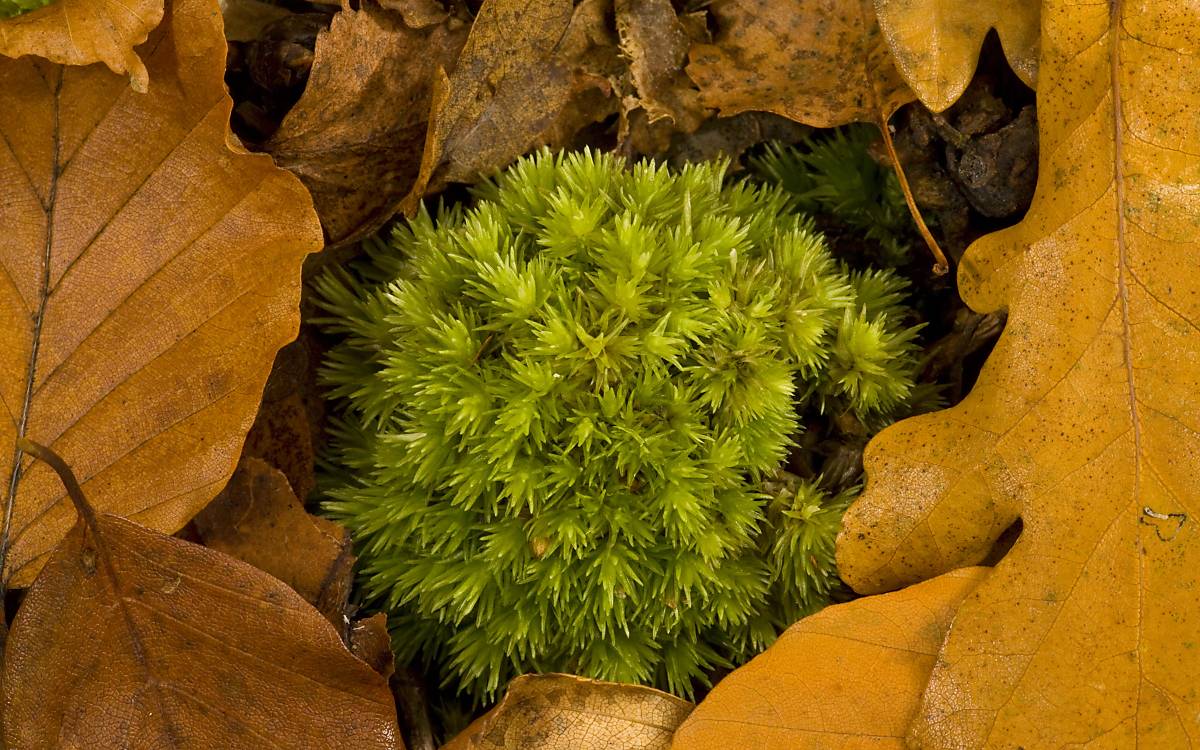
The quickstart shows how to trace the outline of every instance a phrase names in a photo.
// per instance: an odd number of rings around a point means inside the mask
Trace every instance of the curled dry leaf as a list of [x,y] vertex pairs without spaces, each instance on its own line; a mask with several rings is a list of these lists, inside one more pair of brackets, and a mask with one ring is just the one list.
[[962,569],[897,592],[832,606],[793,625],[766,651],[723,679],[677,730],[672,747],[681,750],[726,750],[745,748],[760,750],[867,750],[903,750],[906,733],[944,637],[963,598],[987,576],[988,568]]
[[660,691],[645,687],[586,679],[569,674],[523,675],[512,681],[502,701],[447,744],[441,750],[607,750],[612,747],[627,750],[668,750],[672,734],[693,708],[693,704]]
[[135,90],[142,93],[147,91],[149,76],[146,66],[134,50],[163,19],[164,0],[56,0],[48,6],[10,19],[0,20],[0,55],[15,58],[30,54],[63,65],[88,65],[101,61],[117,74],[128,75]]
[[1200,563],[1197,498],[1200,488],[1200,250],[1196,233],[1200,194],[1195,191],[1200,123],[1192,114],[1200,88],[1200,8],[1171,1],[1088,5],[1058,0],[1044,4],[1039,78],[1040,180],[1032,206],[1022,223],[974,243],[959,269],[960,292],[978,312],[1008,308],[1008,324],[968,398],[954,408],[899,423],[880,434],[867,450],[868,490],[847,514],[838,547],[838,570],[859,591],[884,591],[982,558],[1018,516],[1024,530],[989,578],[963,603],[934,670],[911,739],[917,748],[1063,747],[1067,746],[1181,748],[1200,744],[1200,650],[1194,646],[1200,620],[1196,592]]
[[464,20],[442,14],[442,21],[414,29],[397,13],[365,1],[358,10],[344,9],[335,16],[329,28],[318,36],[313,65],[305,92],[265,147],[280,165],[296,173],[310,190],[330,243],[351,243],[375,231],[395,212],[396,206],[412,187],[420,168],[434,81],[443,67],[451,66],[466,39],[469,27]]
[[341,633],[345,628],[346,606],[352,580],[354,558],[348,531],[335,522],[308,514],[292,492],[286,476],[257,458],[244,458],[225,489],[193,521],[204,545],[246,562],[286,583],[323,614]]
[[387,628],[387,615],[381,612],[357,621],[352,625],[349,635],[350,647],[352,653],[387,680],[395,671],[395,664],[391,646],[390,635]]
[[683,70],[691,41],[669,0],[615,0],[615,16],[622,50],[629,59],[629,69],[636,88],[636,104],[645,109],[650,123],[669,117],[677,131],[690,134],[705,120],[707,113],[698,91]]
[[350,653],[320,614],[280,581],[248,565],[213,550],[168,537],[118,517],[93,511],[76,491],[80,520],[48,560],[15,618],[5,654],[3,721],[7,748],[313,748],[336,747],[397,750],[402,747],[386,680]]
[[963,2],[959,0],[874,0],[879,20],[901,74],[923,103],[937,113],[946,109],[962,95],[974,74],[981,46],[988,31],[995,28],[1012,68],[1025,83],[1032,87],[1036,84],[1040,27],[1039,12],[1042,4],[1040,0],[984,0],[980,2]]
[[437,76],[419,178],[401,205],[406,214],[414,212],[422,196],[436,192],[450,182],[472,182],[539,146],[565,144],[580,128],[617,110],[607,81],[582,66],[601,31],[593,27],[603,21],[603,14],[594,12],[596,3],[584,1],[576,10],[571,0],[488,0],[481,8],[452,74]]
[[687,74],[698,84],[704,105],[717,108],[722,117],[746,111],[769,111],[815,127],[832,127],[859,121],[882,124],[898,107],[916,98],[900,76],[877,23],[871,0],[796,0],[790,3],[773,0],[714,0],[708,7],[718,27],[712,44],[696,44],[691,50]]
[[223,85],[225,43],[216,6],[205,0],[177,0],[141,51],[153,81],[148,94],[134,94],[122,78],[99,66],[65,67],[28,57],[0,61],[0,227],[0,364],[0,493],[6,505],[4,576],[10,585],[29,585],[46,556],[75,520],[57,479],[43,466],[26,467],[14,445],[22,434],[53,447],[79,471],[98,508],[166,532],[176,531],[217,493],[233,470],[276,350],[296,334],[301,259],[320,247],[320,229],[303,185],[264,155],[251,155],[231,143],[227,125],[231,104]]

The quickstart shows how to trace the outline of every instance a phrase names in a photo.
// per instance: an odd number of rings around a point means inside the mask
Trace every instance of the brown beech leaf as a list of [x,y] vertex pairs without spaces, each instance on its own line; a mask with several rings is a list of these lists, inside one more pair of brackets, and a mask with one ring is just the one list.
[[879,20],[901,74],[925,105],[937,113],[945,109],[960,97],[973,76],[981,46],[988,31],[995,28],[1012,68],[1025,83],[1031,86],[1036,85],[1041,0],[984,0],[973,2],[958,0],[875,0]]
[[330,243],[351,243],[375,231],[395,212],[397,204],[412,187],[420,169],[434,80],[442,68],[452,64],[468,35],[468,23],[442,13],[442,21],[413,29],[397,11],[384,10],[368,0],[357,11],[346,8],[335,16],[329,29],[318,36],[313,65],[305,92],[265,147],[280,165],[296,173],[310,190]]
[[524,675],[513,680],[501,702],[444,746],[441,750],[607,750],[614,747],[623,750],[667,750],[670,746],[672,733],[693,708],[691,703],[652,688],[586,679],[571,674]]
[[669,117],[676,131],[691,133],[705,120],[707,113],[700,101],[699,92],[683,71],[691,41],[669,0],[615,0],[615,15],[622,50],[629,59],[630,72],[637,91],[636,101],[646,112],[651,123]]
[[900,76],[877,23],[871,0],[795,0],[787,3],[774,0],[715,0],[708,6],[718,28],[712,44],[696,44],[691,50],[687,73],[699,86],[704,104],[718,109],[722,117],[746,111],[769,111],[815,127],[832,127],[858,121],[881,124],[900,106],[916,98]]
[[74,523],[74,514],[54,474],[43,466],[27,467],[14,445],[22,434],[52,447],[73,464],[98,508],[169,533],[181,527],[218,492],[232,472],[277,348],[296,335],[301,259],[320,247],[320,231],[310,199],[297,178],[234,144],[227,128],[231,104],[223,85],[225,50],[220,14],[212,0],[177,0],[140,51],[152,76],[149,93],[139,94],[103,66],[65,67],[31,57],[0,61],[0,264],[0,487],[7,511],[0,552],[8,585],[28,586],[48,553]]
[[900,422],[879,435],[866,450],[867,489],[847,513],[837,546],[841,577],[860,591],[883,591],[982,559],[1018,517],[1023,525],[1014,545],[959,610],[932,674],[909,740],[919,748],[1185,748],[1200,745],[1200,605],[1200,504],[1200,248],[1196,227],[1200,217],[1200,124],[1193,107],[1200,93],[1200,5],[1163,0],[1091,4],[1054,0],[1043,4],[1038,94],[1039,182],[1030,210],[1018,225],[983,238],[969,248],[959,269],[960,293],[978,313],[1008,309],[1008,323],[969,395],[953,408]]
[[134,50],[162,20],[164,9],[163,0],[56,0],[47,6],[12,18],[0,20],[0,55],[15,58],[31,54],[63,65],[88,65],[101,61],[117,74],[128,75],[133,89],[144,94],[148,85],[148,73],[145,65]]
[[79,509],[79,521],[50,557],[15,618],[5,652],[3,720],[7,748],[322,748],[401,749],[394,705],[385,679],[349,652],[322,616],[279,580],[219,552],[154,532],[124,519],[91,510],[75,483],[71,491]]
[[354,558],[348,531],[335,522],[308,514],[292,492],[286,476],[257,458],[244,458],[226,488],[193,521],[204,545],[246,562],[286,583],[330,620],[340,633],[345,629],[345,611],[351,583]]
[[581,128],[617,110],[607,81],[580,66],[600,32],[593,28],[604,16],[594,12],[596,4],[584,1],[576,10],[571,0],[487,0],[478,14],[452,74],[437,76],[419,179],[402,203],[402,210],[412,214],[424,195],[436,192],[450,182],[471,182],[541,145],[563,145]]
[[728,750],[752,747],[756,750],[903,749],[905,736],[945,635],[962,600],[986,577],[989,568],[964,568],[894,593],[858,599],[849,603],[831,606],[792,625],[770,648],[724,678],[676,731],[672,747],[678,750]]

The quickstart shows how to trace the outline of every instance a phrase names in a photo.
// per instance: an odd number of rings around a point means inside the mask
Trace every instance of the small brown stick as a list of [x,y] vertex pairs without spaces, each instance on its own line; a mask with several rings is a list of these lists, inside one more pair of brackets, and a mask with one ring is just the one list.
[[945,275],[949,270],[949,262],[937,242],[933,237],[925,223],[913,196],[902,165],[895,150],[887,115],[881,117],[880,126],[885,147],[895,169],[902,191],[911,214],[922,236],[934,257],[935,263],[932,270],[935,275],[940,276]]
[[59,477],[65,488],[77,511],[83,518],[89,528],[95,529],[97,525],[96,513],[86,498],[81,487],[71,469],[61,457],[51,449],[21,436],[16,442],[17,447],[23,452],[49,465]]

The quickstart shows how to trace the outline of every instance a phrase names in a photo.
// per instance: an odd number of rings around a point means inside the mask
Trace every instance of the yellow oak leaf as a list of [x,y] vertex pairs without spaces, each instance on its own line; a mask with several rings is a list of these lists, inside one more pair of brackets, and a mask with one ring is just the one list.
[[900,750],[946,632],[961,601],[988,575],[987,567],[961,569],[902,590],[829,607],[792,625],[769,649],[723,679],[675,732],[674,750],[726,750],[746,748],[757,750]]
[[958,273],[963,296],[976,311],[1009,309],[1009,323],[968,398],[952,409],[900,422],[879,435],[867,449],[868,490],[846,515],[838,547],[839,570],[847,582],[863,593],[892,589],[983,558],[1002,531],[1021,518],[1022,534],[991,575],[962,605],[939,657],[909,739],[914,748],[1188,748],[1200,742],[1200,607],[1196,594],[1200,557],[1196,500],[1200,492],[1200,202],[1200,124],[1192,106],[1200,95],[1200,5],[1162,0],[1123,0],[1088,4],[1049,0],[1043,4],[1038,103],[1041,149],[1038,188],[1030,211],[1021,224],[983,239],[970,248]]
[[981,2],[964,2],[960,0],[875,0],[879,23],[895,58],[895,63],[904,79],[926,106],[937,112],[946,109],[961,96],[973,76],[981,46],[987,33],[995,28],[1011,66],[1020,78],[1031,87],[1036,84],[1038,51],[1040,0],[985,0]]

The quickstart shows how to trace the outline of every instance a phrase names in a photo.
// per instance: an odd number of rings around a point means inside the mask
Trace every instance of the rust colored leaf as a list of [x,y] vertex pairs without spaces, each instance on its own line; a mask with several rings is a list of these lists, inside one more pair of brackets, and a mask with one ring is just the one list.
[[987,576],[988,568],[968,568],[892,593],[832,606],[793,625],[766,651],[723,679],[677,730],[672,747],[681,750],[727,750],[747,748],[758,750],[903,750],[906,733],[944,637],[962,600]]
[[549,674],[521,676],[512,681],[503,699],[495,708],[477,720],[445,746],[441,750],[607,750],[612,747],[627,750],[668,750],[675,727],[693,710],[693,704],[665,693],[646,687],[592,680],[570,675]]
[[406,24],[401,14],[364,1],[359,10],[343,9],[318,37],[312,71],[304,94],[266,146],[278,164],[295,172],[310,190],[330,243],[347,244],[375,232],[395,211],[397,204],[411,189],[420,168],[434,81],[441,69],[452,64],[467,37],[468,26],[461,18],[444,16],[440,22],[415,29]]
[[988,31],[995,28],[1012,68],[1027,85],[1035,86],[1037,76],[1040,0],[986,0],[982,2],[963,2],[959,0],[874,0],[879,20],[901,74],[923,103],[933,111],[940,112],[955,102],[967,87],[974,73],[981,46]]
[[637,91],[636,101],[646,112],[651,123],[668,117],[679,132],[692,133],[703,122],[707,115],[698,91],[683,70],[691,41],[669,0],[615,0],[616,23],[620,36],[622,50],[629,59],[630,72]]
[[74,485],[80,520],[50,557],[15,618],[6,651],[3,717],[7,748],[319,748],[324,747],[401,749],[394,707],[385,679],[347,651],[329,623],[287,586],[255,568],[213,550],[159,534],[120,517],[93,512]]
[[307,194],[294,176],[231,143],[227,125],[231,104],[223,85],[225,46],[216,4],[202,0],[177,0],[140,51],[151,75],[150,92],[137,95],[122,78],[100,66],[66,67],[29,57],[0,60],[0,254],[0,493],[5,503],[4,577],[9,585],[26,586],[75,519],[54,474],[43,466],[29,466],[14,445],[22,434],[53,447],[76,468],[99,509],[169,533],[181,527],[218,492],[232,473],[276,350],[296,334],[301,258],[320,247],[320,231]]
[[709,7],[718,29],[712,44],[702,44],[692,47],[687,73],[699,86],[703,103],[727,116],[746,111],[769,111],[815,127],[832,127],[858,121],[877,123],[884,121],[900,106],[916,98],[900,76],[878,25],[871,0],[714,0]]
[[56,0],[49,5],[35,11],[0,21],[0,55],[15,58],[31,54],[64,65],[88,65],[101,61],[115,73],[129,76],[134,90],[143,93],[147,91],[149,76],[146,66],[134,50],[162,20],[164,11],[163,0]]
[[1200,89],[1194,50],[1200,49],[1200,7],[1164,1],[1081,4],[1055,0],[1043,4],[1038,116],[1041,142],[1038,190],[1023,222],[972,245],[958,273],[963,298],[980,313],[1008,308],[1008,324],[968,398],[954,408],[902,422],[879,435],[867,450],[868,491],[848,512],[838,548],[839,570],[859,591],[882,591],[980,559],[1018,516],[1024,530],[993,573],[962,605],[939,658],[910,739],[924,748],[1190,747],[1200,743],[1200,652],[1194,645],[1200,622],[1196,596],[1200,551],[1196,497],[1200,492],[1200,251],[1196,233],[1200,196],[1196,191],[1200,123],[1190,107]]
[[353,556],[348,532],[337,523],[308,514],[296,498],[283,474],[256,458],[244,458],[224,490],[193,521],[204,545],[246,562],[286,583],[323,614],[340,633],[345,627],[345,613],[352,577]]
[[575,10],[571,0],[487,0],[478,14],[452,74],[437,76],[419,178],[401,205],[406,214],[415,211],[420,199],[452,182],[471,182],[541,145],[563,145],[581,128],[617,110],[606,80],[581,67],[600,32],[593,28],[603,15],[594,13],[594,3],[584,2]]

